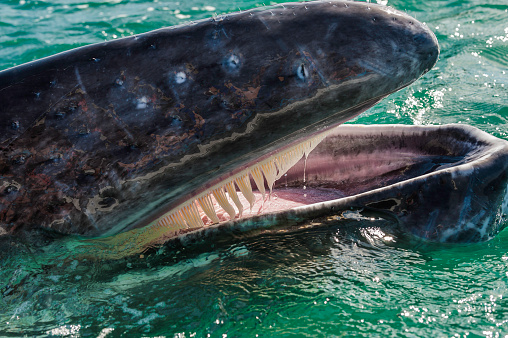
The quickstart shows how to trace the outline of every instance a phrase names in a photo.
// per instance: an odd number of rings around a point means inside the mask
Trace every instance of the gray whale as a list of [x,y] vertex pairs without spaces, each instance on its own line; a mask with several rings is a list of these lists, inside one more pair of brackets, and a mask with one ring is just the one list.
[[140,251],[186,233],[242,219],[255,204],[257,188],[264,201],[279,180],[302,157],[308,157],[312,149],[338,125],[358,115],[388,95],[412,83],[435,64],[439,51],[436,38],[427,27],[402,12],[374,4],[332,1],[287,4],[242,12],[75,49],[0,72],[0,151],[0,231],[7,235],[24,236],[33,242],[51,232],[97,238],[96,243],[106,244],[125,254]]

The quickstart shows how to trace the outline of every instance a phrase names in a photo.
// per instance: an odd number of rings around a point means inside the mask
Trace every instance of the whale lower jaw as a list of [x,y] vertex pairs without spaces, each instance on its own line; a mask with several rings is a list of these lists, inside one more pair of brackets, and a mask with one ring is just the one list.
[[345,125],[322,133],[255,163],[218,182],[182,203],[146,227],[106,238],[88,241],[100,247],[101,257],[116,258],[143,252],[154,246],[172,240],[187,241],[233,231],[245,231],[279,225],[296,226],[311,219],[339,217],[350,208],[376,210],[395,218],[403,230],[425,239],[441,242],[467,242],[488,240],[505,226],[508,207],[507,187],[508,177],[508,142],[493,137],[473,127],[461,125],[425,126],[374,125]]

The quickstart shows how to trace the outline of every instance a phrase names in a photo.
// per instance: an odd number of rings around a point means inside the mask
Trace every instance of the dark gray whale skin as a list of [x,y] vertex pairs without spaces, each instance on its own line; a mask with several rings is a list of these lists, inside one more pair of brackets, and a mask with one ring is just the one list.
[[181,196],[266,154],[339,124],[361,113],[391,93],[412,83],[435,64],[439,51],[436,38],[426,26],[401,12],[375,4],[329,1],[285,4],[262,10],[252,10],[75,49],[0,72],[0,233],[7,234],[43,229],[92,237],[112,235],[145,225],[172,207]]
[[[342,197],[323,202],[258,216],[244,220],[238,220],[188,233],[173,241],[189,244],[207,238],[257,229],[273,228],[273,223],[285,228],[298,227],[303,224],[308,228],[309,220],[314,224],[330,224],[330,220],[345,218],[350,211],[360,212],[365,211],[395,221],[402,230],[423,239],[436,242],[467,243],[489,240],[506,226],[508,218],[508,143],[471,126],[459,124],[438,126],[370,125],[341,125],[311,152],[306,162],[302,160],[289,171],[287,179],[276,186],[276,191],[286,185],[293,187],[319,187],[341,193]],[[303,180],[303,169],[306,165],[306,181]]]

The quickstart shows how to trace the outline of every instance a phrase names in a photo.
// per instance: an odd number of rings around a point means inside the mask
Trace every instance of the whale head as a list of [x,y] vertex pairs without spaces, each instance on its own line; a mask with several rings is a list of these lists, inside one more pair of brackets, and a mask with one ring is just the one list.
[[9,233],[42,229],[91,237],[111,236],[111,243],[124,243],[138,251],[186,231],[240,217],[254,204],[253,190],[258,190],[264,196],[292,165],[312,150],[332,128],[358,115],[392,93],[412,83],[432,68],[440,54],[437,40],[428,27],[406,14],[388,7],[373,4],[337,1],[317,1],[287,4],[241,12],[75,49],[0,72],[0,96],[2,100],[0,179],[3,187],[0,220],[3,231]]

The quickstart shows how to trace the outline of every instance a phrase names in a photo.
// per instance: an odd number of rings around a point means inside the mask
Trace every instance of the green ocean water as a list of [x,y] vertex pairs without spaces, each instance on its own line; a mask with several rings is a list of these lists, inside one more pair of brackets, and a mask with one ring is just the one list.
[[[487,242],[463,245],[448,245],[427,243],[401,233],[386,220],[376,219],[352,219],[318,228],[289,232],[278,231],[227,238],[184,248],[162,248],[145,256],[107,262],[75,259],[61,240],[47,249],[34,250],[21,244],[17,254],[0,256],[0,336],[133,337],[222,337],[313,336],[502,337],[508,335],[508,229]],[[505,0],[431,0],[423,1],[378,1],[407,12],[426,24],[435,32],[441,47],[441,55],[436,67],[414,84],[391,96],[353,121],[366,124],[384,123],[425,124],[467,123],[501,138],[508,139],[508,4]],[[83,45],[132,35],[163,27],[263,5],[260,1],[182,1],[112,0],[92,1],[72,0],[22,1],[1,0],[0,5],[0,70]]]

